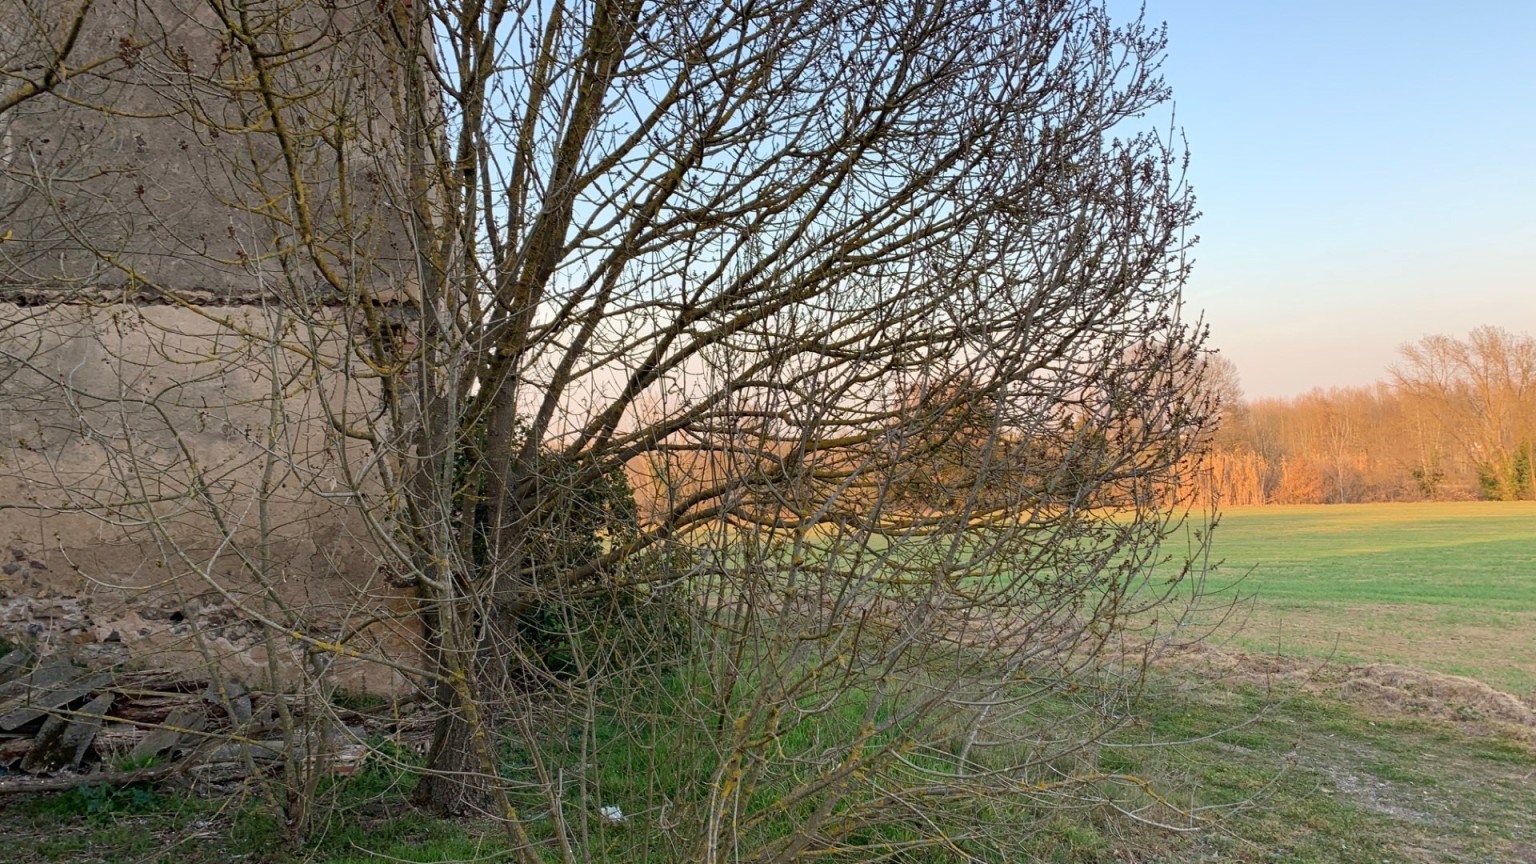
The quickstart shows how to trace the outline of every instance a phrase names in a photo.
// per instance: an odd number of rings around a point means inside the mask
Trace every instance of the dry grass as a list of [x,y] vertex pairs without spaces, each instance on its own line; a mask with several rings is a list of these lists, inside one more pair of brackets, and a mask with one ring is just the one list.
[[1237,685],[1306,693],[1334,698],[1375,715],[1411,718],[1426,718],[1455,723],[1471,735],[1490,734],[1530,744],[1536,756],[1536,699],[1516,697],[1476,679],[1388,663],[1350,665],[1305,658],[1218,649],[1205,644],[1190,644],[1165,655],[1164,663],[1205,680],[1220,679]]

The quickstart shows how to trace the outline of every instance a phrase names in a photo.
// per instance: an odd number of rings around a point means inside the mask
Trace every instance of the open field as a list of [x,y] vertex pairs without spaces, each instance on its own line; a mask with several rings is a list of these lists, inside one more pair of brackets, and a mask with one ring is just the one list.
[[1519,696],[1536,692],[1536,503],[1492,503],[1347,505],[1236,508],[1226,511],[1213,535],[1212,559],[1223,561],[1210,580],[1211,588],[1252,598],[1242,629],[1229,625],[1217,637],[1246,651],[1331,658],[1340,663],[1388,662],[1474,678]]

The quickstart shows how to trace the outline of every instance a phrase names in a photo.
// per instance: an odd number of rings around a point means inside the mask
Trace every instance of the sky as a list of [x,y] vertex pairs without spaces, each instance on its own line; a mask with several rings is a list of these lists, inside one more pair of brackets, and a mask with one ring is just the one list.
[[[1373,0],[1146,0],[1146,19],[1168,24],[1169,47],[1163,73],[1174,91],[1176,124],[1186,135],[1192,158],[1190,178],[1203,213],[1187,300],[1210,323],[1213,346],[1237,365],[1247,398],[1297,395],[1316,387],[1364,385],[1385,377],[1401,345],[1435,332],[1461,336],[1485,323],[1536,335],[1536,0],[1486,0],[1477,4]],[[1112,12],[1135,15],[1137,0],[1110,0]]]

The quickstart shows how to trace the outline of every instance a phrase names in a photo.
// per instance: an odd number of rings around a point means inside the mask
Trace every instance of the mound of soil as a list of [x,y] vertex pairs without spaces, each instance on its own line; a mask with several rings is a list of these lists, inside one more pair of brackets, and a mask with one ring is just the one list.
[[1209,676],[1258,686],[1291,685],[1302,691],[1332,696],[1377,714],[1434,718],[1471,726],[1486,725],[1536,747],[1536,699],[1523,699],[1472,678],[1384,663],[1349,665],[1269,654],[1254,654],[1197,643],[1169,647],[1163,654],[1164,662]]

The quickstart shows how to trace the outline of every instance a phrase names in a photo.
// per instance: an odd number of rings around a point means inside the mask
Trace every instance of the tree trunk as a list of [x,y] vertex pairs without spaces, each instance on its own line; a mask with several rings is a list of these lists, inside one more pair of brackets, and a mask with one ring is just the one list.
[[463,697],[470,692],[467,688],[456,688],[448,679],[438,683],[436,697],[443,712],[436,721],[426,769],[414,793],[414,804],[440,816],[503,816],[496,806],[495,765],[485,763],[486,750],[479,711],[471,698],[468,705]]
[[438,677],[432,697],[438,711],[424,773],[413,795],[414,804],[440,816],[506,816],[506,798],[496,784],[497,770],[494,745],[490,741],[478,680],[476,650],[464,648],[471,625],[452,610],[433,604],[424,604],[422,618],[424,634],[433,650]]
[[426,769],[413,795],[414,804],[436,815],[447,817],[489,817],[501,821],[509,846],[521,864],[537,864],[538,860],[523,823],[499,781],[496,751],[483,705],[477,693],[473,671],[464,665],[439,664],[441,676],[436,689],[436,700],[442,711],[437,720]]

